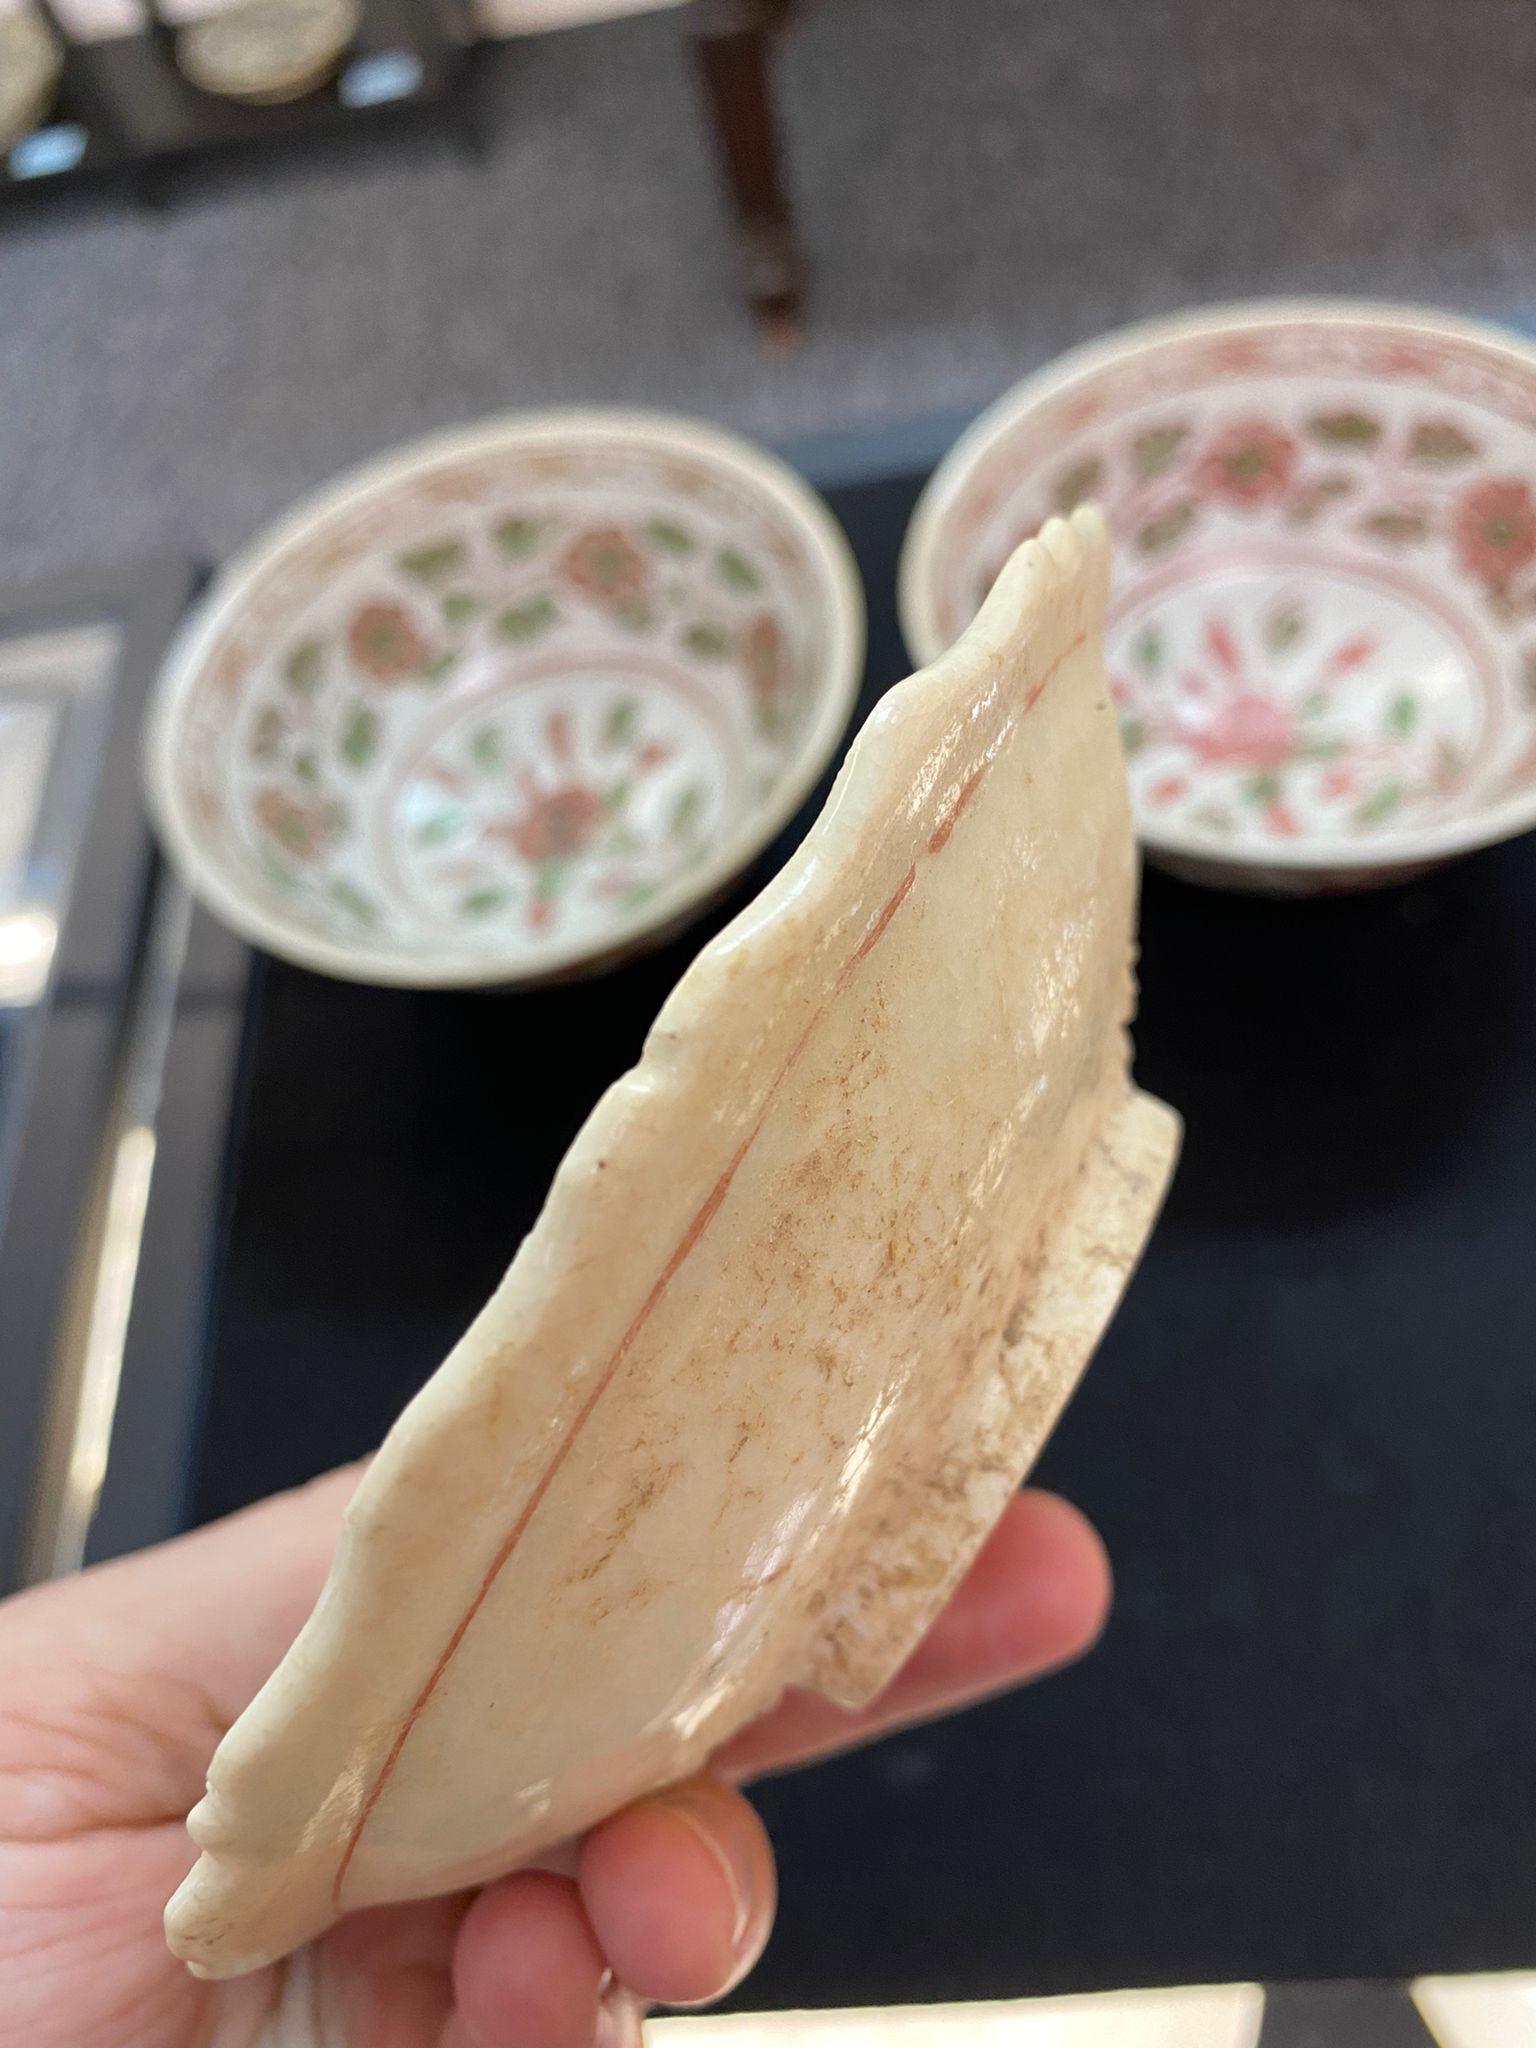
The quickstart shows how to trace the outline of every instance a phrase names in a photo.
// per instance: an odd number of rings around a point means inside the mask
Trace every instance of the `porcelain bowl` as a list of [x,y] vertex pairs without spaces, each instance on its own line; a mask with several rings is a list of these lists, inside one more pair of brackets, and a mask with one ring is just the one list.
[[171,858],[206,905],[244,936],[291,961],[346,979],[417,986],[513,983],[595,967],[672,931],[767,845],[813,787],[847,725],[861,676],[863,600],[847,543],[823,502],[785,466],[728,433],[656,414],[571,412],[509,417],[406,448],[308,501],[222,575],[173,648],[149,720],[145,770],[152,808]]
[[1117,550],[1106,657],[1120,716],[1138,833],[1150,858],[1204,882],[1298,894],[1357,888],[1397,878],[1536,825],[1536,348],[1499,329],[1416,310],[1334,301],[1252,303],[1134,327],[1069,354],[1004,397],[970,429],[936,471],[904,541],[899,590],[904,631],[914,660],[928,663],[964,629],[1011,549],[1052,513],[1093,498],[1106,508]]

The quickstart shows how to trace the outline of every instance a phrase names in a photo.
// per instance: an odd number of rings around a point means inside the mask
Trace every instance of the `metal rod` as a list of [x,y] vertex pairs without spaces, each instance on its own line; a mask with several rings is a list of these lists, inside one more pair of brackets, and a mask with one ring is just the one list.
[[157,863],[152,875],[142,944],[125,1011],[108,1111],[81,1223],[55,1352],[48,1411],[23,1561],[23,1583],[33,1583],[80,1567],[105,1478],[154,1166],[157,1118],[191,916],[191,898],[178,880]]

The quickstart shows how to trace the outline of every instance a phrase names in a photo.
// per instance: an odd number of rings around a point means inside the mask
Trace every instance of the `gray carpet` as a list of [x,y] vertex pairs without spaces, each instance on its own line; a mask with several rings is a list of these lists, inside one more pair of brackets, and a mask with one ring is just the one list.
[[496,408],[588,398],[687,406],[787,444],[852,424],[961,414],[1067,343],[1129,317],[1193,300],[1292,287],[1408,295],[1510,313],[1536,306],[1536,154],[1530,147],[1536,12],[1521,0],[1143,0],[810,0],[785,62],[794,175],[818,280],[807,344],[792,361],[765,362],[734,292],[733,260],[676,16],[656,16],[507,46],[493,65],[499,144],[478,167],[436,136],[200,183],[165,218],[103,208],[0,222],[0,584],[170,547],[220,554],[329,473],[401,437]]

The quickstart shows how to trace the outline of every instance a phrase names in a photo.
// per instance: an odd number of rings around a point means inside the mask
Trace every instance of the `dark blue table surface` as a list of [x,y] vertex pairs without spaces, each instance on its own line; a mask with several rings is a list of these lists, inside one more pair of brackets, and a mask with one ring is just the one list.
[[[1038,1475],[1085,1506],[1105,1532],[1119,1572],[1116,1616],[1100,1650],[1070,1675],[762,1790],[785,1879],[780,1930],[744,2001],[760,2006],[949,1998],[1229,1977],[1328,1977],[1527,1965],[1536,1959],[1536,1343],[1536,841],[1527,839],[1387,892],[1308,904],[1217,896],[1150,874],[1145,888],[1140,1076],[1187,1116],[1187,1154],[1149,1257]],[[368,1448],[459,1332],[532,1220],[556,1160],[600,1089],[631,1060],[658,1004],[704,933],[605,980],[525,995],[425,995],[350,988],[273,965],[257,980],[228,1244],[200,1441],[195,1512],[208,1516]],[[889,593],[915,477],[831,494],[860,554],[872,608],[868,702],[906,671]]]

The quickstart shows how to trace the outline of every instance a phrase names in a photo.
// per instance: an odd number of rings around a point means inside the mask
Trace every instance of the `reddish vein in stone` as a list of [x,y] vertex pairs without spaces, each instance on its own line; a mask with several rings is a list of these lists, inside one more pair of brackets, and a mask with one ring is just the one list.
[[972,772],[928,841],[928,851],[936,856],[946,846],[961,816],[978,790],[985,775],[988,764],[984,762]]
[[[758,1137],[781,1087],[800,1059],[829,1004],[825,1004],[812,1017],[770,1084],[755,1120],[687,1226],[661,1272],[568,1427],[482,1577],[481,1582],[406,1715],[365,1798],[342,1851],[331,1889],[332,1908],[340,1914],[342,1889],[355,1852],[411,1734],[497,1580],[550,1489],[585,1426],[677,1274],[699,1242],[723,1204],[736,1175]],[[837,977],[830,1004],[840,994],[856,966],[879,944],[916,882],[916,863],[908,868]],[[968,778],[928,842],[930,853],[941,853],[991,765],[984,761]],[[1031,690],[1021,710],[1028,712],[1065,659],[1083,643],[1079,634]]]
[[865,958],[881,940],[916,880],[916,868],[913,864],[906,872],[839,976],[838,989],[845,983],[853,968]]
[[711,1223],[761,1128],[771,1103],[811,1034],[809,1025],[772,1084],[756,1120],[694,1215],[653,1286],[588,1393],[488,1567],[472,1599],[405,1718],[367,1796],[344,1849],[332,1887],[332,1901],[339,1911],[341,1890],[356,1847],[412,1731],[498,1577],[514,1551],[585,1426],[675,1276]]

